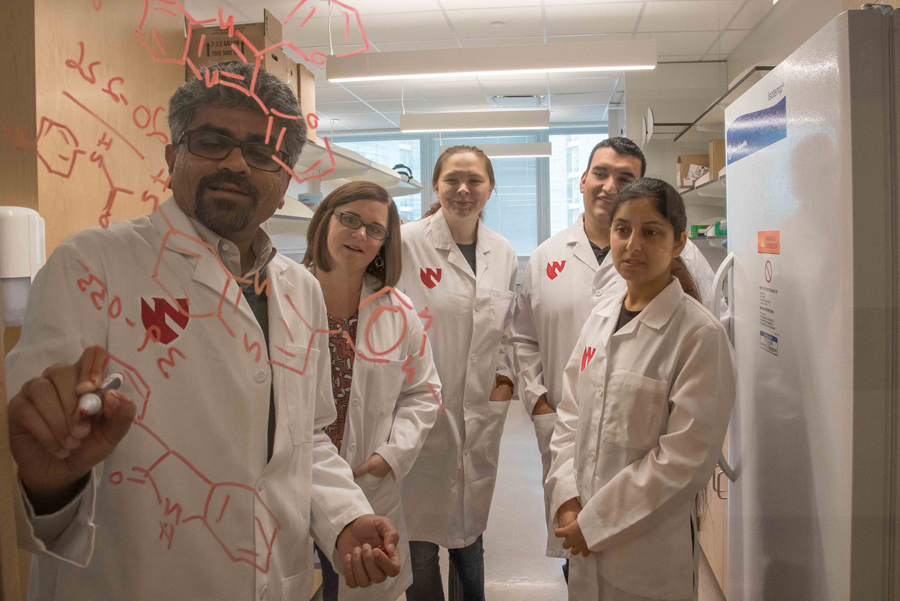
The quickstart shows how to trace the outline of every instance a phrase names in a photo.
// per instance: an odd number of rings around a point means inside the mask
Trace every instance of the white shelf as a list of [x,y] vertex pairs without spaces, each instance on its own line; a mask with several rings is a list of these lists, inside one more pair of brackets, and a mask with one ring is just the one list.
[[742,95],[774,67],[755,67],[728,89],[724,95],[715,101],[689,126],[685,129],[675,139],[676,146],[683,148],[693,148],[707,150],[709,142],[715,139],[725,138],[725,126],[724,109]]
[[334,189],[350,181],[370,181],[386,188],[392,196],[402,196],[422,192],[422,185],[416,180],[406,181],[405,177],[386,166],[370,161],[357,153],[334,144],[330,146],[334,164],[334,170],[326,174],[333,164],[324,143],[309,141],[304,147],[294,171],[302,178],[312,175],[321,175],[321,192],[327,194]]
[[716,180],[705,183],[691,190],[681,193],[683,199],[686,205],[702,205],[720,207],[726,207],[726,180],[723,176],[721,179]]

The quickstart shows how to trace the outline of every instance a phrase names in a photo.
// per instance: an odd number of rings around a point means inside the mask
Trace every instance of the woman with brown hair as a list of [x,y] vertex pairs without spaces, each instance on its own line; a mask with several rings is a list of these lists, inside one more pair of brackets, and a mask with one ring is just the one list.
[[442,400],[447,414],[439,417],[403,487],[404,506],[410,535],[414,583],[407,592],[408,601],[440,601],[444,599],[438,560],[439,546],[450,549],[451,571],[449,583],[450,599],[484,600],[484,567],[482,535],[486,527],[496,476],[500,439],[513,390],[514,373],[508,336],[511,322],[518,261],[509,241],[484,226],[479,217],[495,186],[492,164],[480,149],[470,146],[454,146],[445,151],[436,162],[432,183],[438,203],[423,220],[403,225],[403,272],[399,285],[428,316],[435,360],[443,386]]
[[[429,344],[424,343],[424,328],[410,299],[393,288],[400,276],[402,262],[399,216],[395,205],[385,189],[371,182],[352,182],[335,189],[317,208],[307,231],[308,248],[302,262],[321,284],[329,322],[329,345],[337,420],[325,429],[342,456],[354,469],[354,475],[376,514],[390,517],[400,534],[399,552],[403,566],[400,575],[366,588],[349,588],[334,572],[329,557],[317,549],[322,563],[324,600],[396,601],[412,581],[408,542],[400,496],[400,483],[410,470],[438,414],[440,385]],[[362,556],[365,561],[382,550],[365,547]],[[364,574],[352,574],[357,581]]]
[[618,194],[611,209],[611,255],[616,269],[628,286],[624,294],[603,299],[590,314],[564,372],[563,395],[551,443],[552,463],[545,483],[556,525],[555,534],[571,552],[568,599],[598,601],[688,601],[695,598],[699,557],[696,498],[708,483],[720,454],[736,392],[734,361],[726,330],[699,301],[697,291],[679,256],[687,243],[684,201],[671,185],[649,177],[628,183]]

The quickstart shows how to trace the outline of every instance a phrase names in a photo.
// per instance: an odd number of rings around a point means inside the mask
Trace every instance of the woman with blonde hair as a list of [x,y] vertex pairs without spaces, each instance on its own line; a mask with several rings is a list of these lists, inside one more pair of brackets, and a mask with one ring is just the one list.
[[[351,582],[361,586],[369,583],[364,573],[346,572],[342,583],[330,565],[333,560],[317,549],[322,563],[324,600],[395,601],[413,581],[400,492],[400,485],[412,466],[439,411],[440,384],[423,328],[411,300],[394,288],[400,276],[402,263],[400,222],[396,206],[385,189],[371,182],[351,182],[332,191],[317,208],[307,231],[308,246],[303,262],[321,284],[329,322],[329,346],[337,420],[325,429],[342,456],[354,469],[354,475],[376,514],[390,517],[400,534],[398,549],[402,563],[401,575],[374,584],[368,588],[349,588]],[[368,565],[383,550],[362,546],[362,559]],[[344,566],[351,565],[347,558],[334,558]]]
[[492,193],[495,183],[491,162],[480,149],[470,146],[454,146],[443,152],[436,163],[432,183],[438,202],[422,220],[403,225],[403,272],[399,285],[420,309],[427,309],[426,322],[433,320],[429,332],[441,381],[444,409],[403,486],[403,498],[409,532],[414,581],[407,593],[408,601],[441,601],[444,597],[438,560],[439,547],[448,548],[451,562],[449,588],[451,600],[480,601],[484,599],[484,567],[482,535],[486,527],[496,477],[500,439],[513,390],[514,373],[508,334],[511,324],[518,258],[508,240],[484,227],[479,217]]

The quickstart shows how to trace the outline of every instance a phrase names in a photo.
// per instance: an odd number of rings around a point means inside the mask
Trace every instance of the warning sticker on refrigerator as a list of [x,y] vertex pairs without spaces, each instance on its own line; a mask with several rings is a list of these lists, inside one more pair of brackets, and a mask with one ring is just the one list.
[[778,356],[778,332],[777,325],[779,292],[777,284],[775,264],[778,262],[773,259],[765,261],[762,271],[762,283],[759,287],[759,310],[760,344],[761,349],[774,355]]

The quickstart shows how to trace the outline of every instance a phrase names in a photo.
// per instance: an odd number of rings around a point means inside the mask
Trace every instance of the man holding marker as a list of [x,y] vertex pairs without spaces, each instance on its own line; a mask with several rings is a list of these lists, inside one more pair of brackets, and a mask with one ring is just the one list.
[[[580,189],[583,195],[584,211],[573,226],[554,235],[539,246],[529,259],[518,295],[512,331],[519,388],[525,408],[531,414],[543,463],[543,479],[547,476],[551,460],[549,446],[556,420],[556,408],[562,397],[563,370],[573,351],[582,327],[596,304],[607,295],[626,294],[625,282],[615,269],[610,254],[610,209],[617,192],[628,183],[645,175],[646,160],[640,148],[631,139],[615,137],[599,142],[591,152],[586,169],[581,178]],[[701,293],[705,305],[710,306],[714,272],[697,248],[689,240],[681,255]],[[554,536],[555,516],[548,516],[548,556],[567,557],[560,538]],[[549,502],[545,497],[545,510],[549,511]]]
[[[309,599],[313,581],[311,542],[330,550],[350,587],[365,586],[399,574],[398,535],[389,520],[375,515],[322,427],[334,421],[325,306],[317,280],[291,261],[278,254],[260,225],[282,206],[290,177],[283,165],[294,166],[305,141],[306,126],[295,97],[286,85],[260,69],[253,93],[195,80],[183,85],[170,100],[169,121],[173,143],[165,148],[173,195],[149,216],[79,233],[57,248],[34,281],[21,340],[7,359],[10,441],[20,484],[17,511],[20,546],[38,555],[32,565],[28,599]],[[209,67],[231,74],[227,83],[254,81],[253,65],[226,63]],[[101,390],[102,407],[86,396]],[[104,377],[121,374],[119,389]]]

